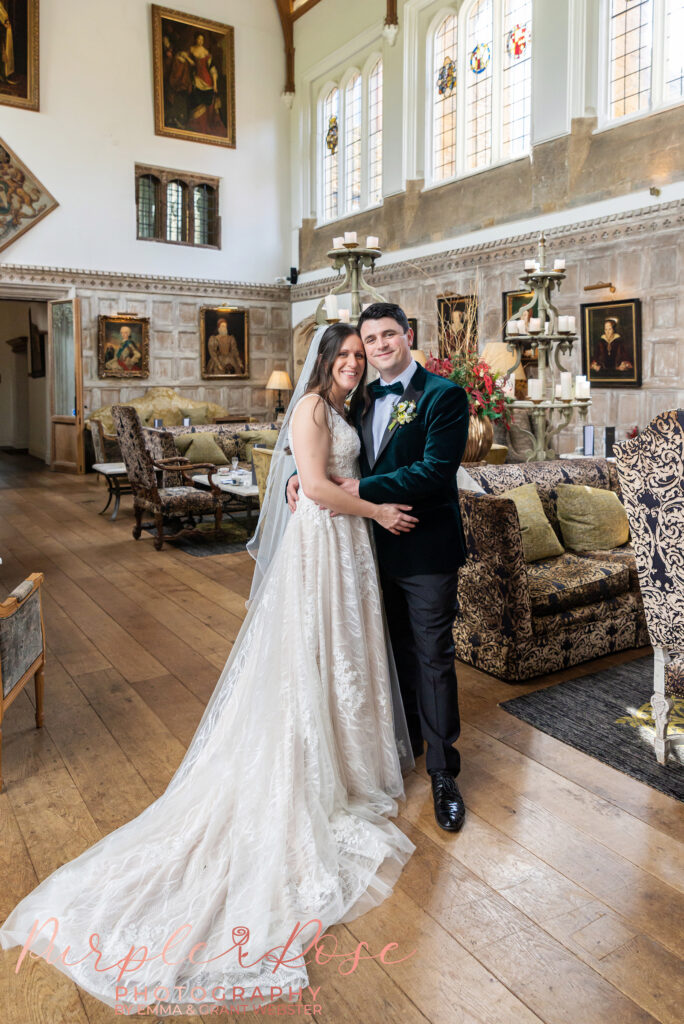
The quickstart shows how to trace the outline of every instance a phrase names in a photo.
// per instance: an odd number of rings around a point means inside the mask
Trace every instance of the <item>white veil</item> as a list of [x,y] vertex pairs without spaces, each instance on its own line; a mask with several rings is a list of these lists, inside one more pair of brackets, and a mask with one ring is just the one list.
[[[252,605],[280,543],[291,515],[286,499],[286,487],[289,477],[296,472],[296,465],[289,447],[289,423],[295,407],[305,392],[314,369],[320,343],[328,325],[322,325],[317,328],[312,339],[303,368],[284,417],[274,451],[268,476],[266,490],[255,533],[246,546],[256,563],[247,607]],[[413,769],[415,765],[396,668],[383,606],[382,606],[389,670],[395,739],[401,767],[404,774]]]

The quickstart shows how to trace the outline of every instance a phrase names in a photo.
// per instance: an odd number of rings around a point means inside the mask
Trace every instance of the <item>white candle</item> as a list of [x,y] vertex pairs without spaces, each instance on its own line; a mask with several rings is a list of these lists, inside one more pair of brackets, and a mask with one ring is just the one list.
[[507,323],[507,333],[510,335],[517,335],[519,332],[519,322],[516,320],[509,320]]
[[344,232],[344,244],[353,244],[357,243],[357,232]]
[[344,240],[345,242],[344,236],[338,236],[333,238],[333,249],[340,249],[344,247]]
[[540,318],[531,317],[529,321],[528,329],[530,333],[539,333],[542,328],[542,323]]
[[555,395],[556,399],[560,399],[562,396],[562,391],[561,386],[562,385],[558,384],[555,387]]
[[325,299],[325,306],[327,319],[338,319],[338,301],[336,295],[329,293]]
[[542,382],[538,379],[533,378],[528,380],[528,399],[532,401],[540,401],[542,398]]
[[535,260],[526,260],[524,263],[524,269],[527,271],[534,271],[537,265]]
[[344,323],[350,323],[350,310],[343,308],[339,308],[339,320]]
[[554,271],[561,271],[565,270],[566,264],[565,259],[556,259],[554,262]]
[[544,334],[547,335],[551,335],[552,325],[551,321],[547,321],[544,325]]
[[570,333],[574,333],[576,329],[576,320],[574,316],[567,316],[568,325],[568,329]]
[[585,380],[580,381],[579,378],[576,383],[576,398],[585,399],[590,399],[590,383]]
[[567,333],[569,330],[569,318],[566,316],[558,316],[558,331],[561,333]]
[[572,374],[569,372],[561,372],[560,376],[561,396],[562,400],[568,400],[572,398]]
[[583,375],[575,375],[575,397],[581,397],[581,393],[583,385],[586,381],[586,377]]
[[366,247],[370,249],[375,249],[379,248],[379,238],[375,236],[367,236],[366,241]]

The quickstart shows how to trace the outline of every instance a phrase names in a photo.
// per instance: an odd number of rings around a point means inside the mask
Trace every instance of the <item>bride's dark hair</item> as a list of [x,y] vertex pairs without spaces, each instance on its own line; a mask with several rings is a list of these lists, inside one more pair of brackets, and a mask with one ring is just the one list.
[[[330,405],[330,395],[333,384],[332,368],[346,338],[352,335],[356,335],[360,338],[358,330],[354,325],[346,323],[336,323],[327,328],[320,340],[317,358],[305,393],[316,391]],[[367,361],[364,371],[352,395],[349,412],[352,422],[359,407],[365,408],[369,402],[366,387]]]

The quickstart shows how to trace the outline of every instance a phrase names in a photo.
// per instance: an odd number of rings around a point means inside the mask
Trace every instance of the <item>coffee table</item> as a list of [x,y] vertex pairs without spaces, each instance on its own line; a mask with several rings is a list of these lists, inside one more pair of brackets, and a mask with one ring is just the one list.
[[[248,525],[252,525],[259,506],[259,493],[258,486],[252,484],[252,475],[251,470],[239,470],[230,472],[230,475],[214,474],[212,478],[213,483],[227,496],[227,500],[223,504],[223,510],[234,519],[234,512],[246,511]],[[201,474],[193,475],[193,483],[201,489],[210,489],[208,474]],[[237,483],[232,481],[237,477],[241,481]]]

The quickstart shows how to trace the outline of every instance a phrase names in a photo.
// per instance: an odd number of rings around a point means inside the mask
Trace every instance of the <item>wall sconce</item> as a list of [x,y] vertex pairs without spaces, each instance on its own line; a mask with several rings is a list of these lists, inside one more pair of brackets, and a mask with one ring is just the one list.
[[661,190],[659,187],[655,186],[651,186],[649,189],[649,194],[652,196],[657,197],[661,195]]
[[616,289],[612,282],[598,282],[589,286],[584,286],[584,290],[587,291],[599,290],[608,288],[611,293],[615,293]]

